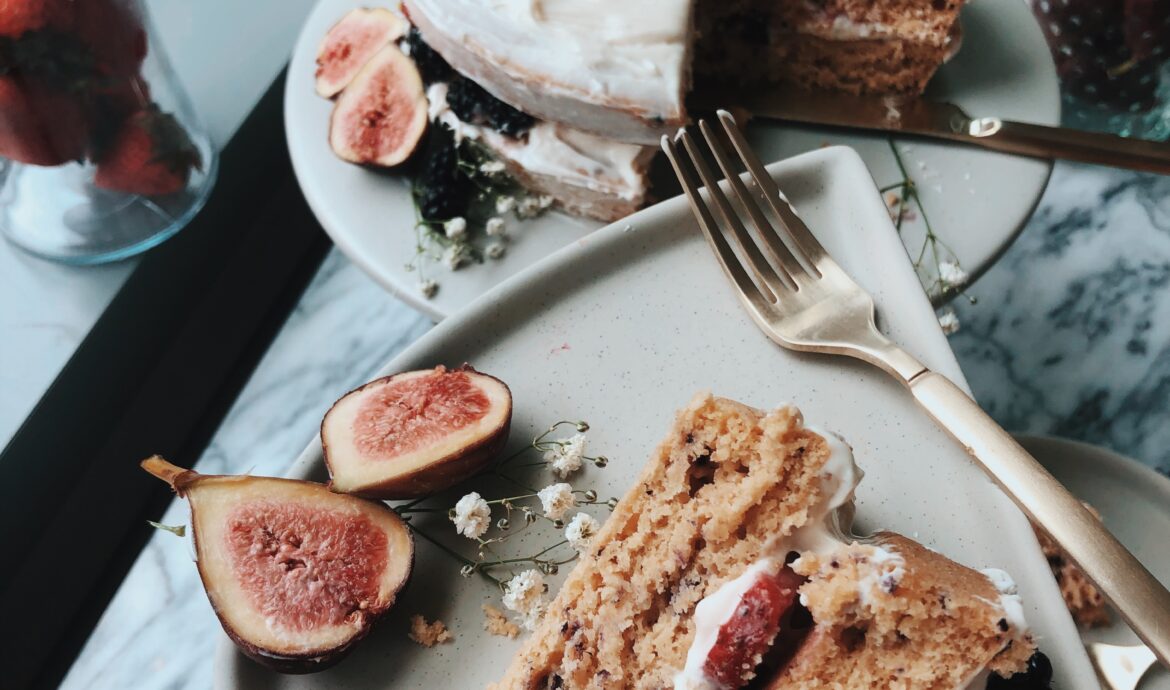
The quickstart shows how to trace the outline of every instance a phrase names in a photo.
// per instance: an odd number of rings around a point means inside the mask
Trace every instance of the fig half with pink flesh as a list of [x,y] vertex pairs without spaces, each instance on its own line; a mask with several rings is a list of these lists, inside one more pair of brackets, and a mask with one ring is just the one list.
[[308,673],[325,669],[342,658],[392,606],[412,571],[414,548],[411,532],[398,515],[384,504],[331,492],[326,486],[312,482],[264,477],[203,475],[174,466],[157,455],[142,462],[145,471],[169,483],[178,495],[188,499],[198,567],[207,595],[227,634],[249,658],[284,673]]
[[406,161],[417,148],[425,133],[428,122],[428,105],[421,77],[413,61],[394,45],[386,45],[370,58],[336,100],[330,122],[329,143],[335,154],[349,162],[380,167],[394,167]]
[[508,438],[513,404],[509,388],[500,380],[465,366],[452,370],[439,366],[434,369],[406,372],[375,380],[345,395],[333,405],[322,420],[321,435],[325,461],[331,476],[331,488],[335,491],[376,498],[397,499],[421,497],[449,487],[480,471],[501,451]]
[[332,98],[342,91],[355,77],[362,68],[381,48],[402,38],[409,28],[405,19],[386,8],[358,8],[349,12],[330,29],[320,43],[317,54],[316,91],[323,98]]

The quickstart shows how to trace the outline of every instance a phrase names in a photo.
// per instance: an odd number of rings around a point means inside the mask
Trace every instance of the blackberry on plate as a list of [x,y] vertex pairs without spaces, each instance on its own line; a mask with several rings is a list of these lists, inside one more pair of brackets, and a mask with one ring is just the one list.
[[453,70],[441,55],[436,52],[423,40],[417,27],[411,27],[407,40],[411,57],[415,63],[423,80],[426,85],[447,80],[453,75]]
[[447,125],[440,125],[433,128],[415,182],[414,192],[421,216],[428,221],[442,221],[466,214],[469,204],[471,188],[469,179],[459,170],[458,163],[459,156],[453,133]]
[[535,124],[535,118],[499,100],[477,84],[466,78],[457,77],[448,84],[447,100],[448,106],[461,121],[473,124],[486,125],[507,136],[517,137],[524,133]]
[[1025,672],[1014,674],[1008,679],[994,674],[988,679],[987,690],[1050,690],[1053,672],[1050,661],[1044,653],[1037,651],[1030,658]]

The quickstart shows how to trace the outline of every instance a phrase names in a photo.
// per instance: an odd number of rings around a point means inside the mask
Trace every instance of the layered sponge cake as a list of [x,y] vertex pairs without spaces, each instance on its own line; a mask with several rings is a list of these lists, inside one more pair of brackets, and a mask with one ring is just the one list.
[[766,414],[729,400],[701,394],[679,414],[675,425],[563,585],[535,631],[512,660],[495,690],[618,688],[717,690],[728,688],[961,688],[990,670],[1007,676],[1023,669],[1034,650],[1013,585],[1003,572],[976,573],[897,534],[883,533],[863,540],[850,535],[853,490],[860,477],[848,446],[834,436],[805,426],[798,410],[787,406]]

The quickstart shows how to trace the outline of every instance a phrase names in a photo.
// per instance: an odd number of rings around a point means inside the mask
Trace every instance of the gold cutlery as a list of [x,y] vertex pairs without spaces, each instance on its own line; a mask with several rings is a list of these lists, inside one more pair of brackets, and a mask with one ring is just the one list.
[[1057,127],[1011,121],[995,117],[973,117],[957,105],[916,96],[870,96],[803,90],[790,86],[781,85],[724,98],[717,94],[697,96],[700,102],[734,103],[756,116],[812,125],[822,125],[891,132],[944,139],[1004,152],[1047,159],[1058,158],[1165,174],[1170,173],[1170,144]]
[[1146,645],[1121,646],[1098,643],[1088,643],[1086,648],[1095,669],[1108,690],[1136,690],[1141,680],[1156,661],[1154,654]]
[[[714,129],[702,120],[698,126],[728,185],[757,231],[753,237],[718,182],[694,138],[684,129],[674,139],[663,137],[662,144],[707,239],[747,311],[766,335],[779,345],[794,350],[851,356],[875,365],[902,382],[926,411],[967,450],[979,465],[1032,520],[1043,527],[1090,578],[1164,665],[1170,666],[1170,594],[1090,512],[954,383],[923,365],[876,329],[874,301],[829,255],[798,216],[750,148],[730,114],[720,110],[718,117],[740,160],[735,165]],[[740,177],[739,162],[748,169],[754,188],[751,192]],[[707,198],[700,192],[693,171],[697,171]],[[743,260],[726,238],[728,232],[733,237]],[[680,140],[688,155],[687,165],[677,145]],[[778,223],[770,222],[761,199]]]

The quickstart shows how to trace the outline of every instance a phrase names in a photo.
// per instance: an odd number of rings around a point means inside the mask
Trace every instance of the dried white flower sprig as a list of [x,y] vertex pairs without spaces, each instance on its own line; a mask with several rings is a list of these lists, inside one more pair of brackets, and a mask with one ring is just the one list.
[[[888,144],[902,177],[900,181],[882,187],[880,191],[884,196],[899,234],[905,222],[912,222],[920,217],[925,229],[925,239],[913,263],[923,282],[923,286],[931,300],[937,302],[956,294],[963,294],[974,305],[976,298],[963,292],[970,279],[969,275],[961,266],[952,249],[943,242],[935,232],[919,194],[919,186],[910,175],[901,154],[892,138],[887,139]],[[929,274],[924,268],[928,259],[934,264],[933,278],[925,278]],[[944,329],[949,326],[944,321]]]
[[[523,492],[499,498],[487,498],[478,491],[467,492],[449,509],[424,506],[425,498],[394,506],[414,532],[459,562],[461,574],[470,577],[477,574],[495,583],[500,589],[504,606],[515,613],[523,626],[531,628],[540,617],[546,604],[544,576],[557,574],[561,566],[571,562],[586,552],[600,528],[599,520],[581,509],[593,506],[617,507],[618,498],[600,499],[593,489],[576,489],[563,479],[580,471],[587,462],[602,468],[608,464],[608,457],[586,455],[588,422],[562,420],[548,427],[525,447],[499,461],[486,473],[521,488]],[[466,555],[410,520],[417,513],[436,513],[444,509],[457,534],[474,544],[475,555]],[[504,542],[538,525],[544,525],[563,531],[563,536],[547,547],[529,555],[512,556],[503,552]],[[512,475],[515,470],[543,467],[563,481],[553,481],[539,489],[528,486],[531,477]],[[552,438],[559,430],[568,427],[575,433],[560,438]],[[520,460],[534,451],[540,458],[524,462]]]

